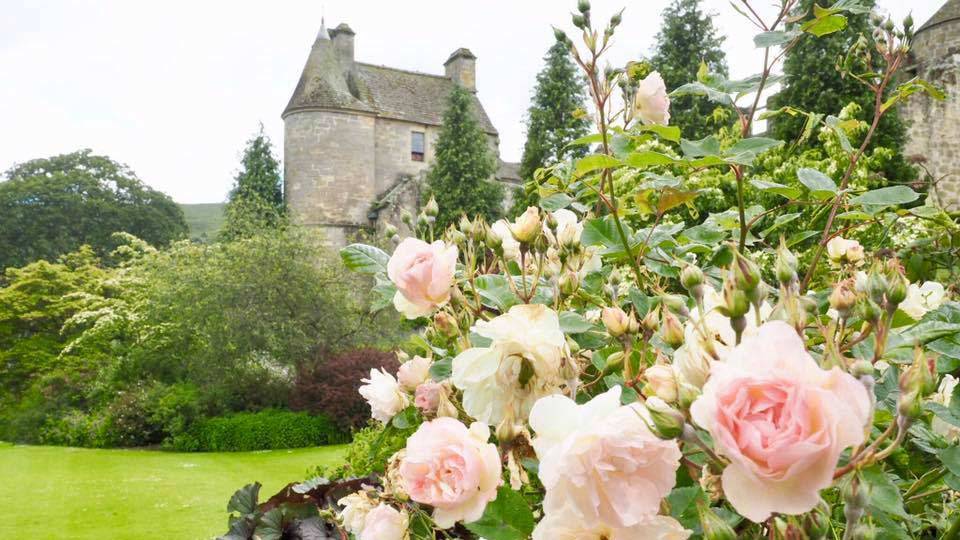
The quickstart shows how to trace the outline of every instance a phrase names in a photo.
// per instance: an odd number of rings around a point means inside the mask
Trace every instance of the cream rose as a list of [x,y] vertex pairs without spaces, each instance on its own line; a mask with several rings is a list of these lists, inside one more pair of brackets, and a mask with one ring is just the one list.
[[675,440],[660,440],[648,429],[649,414],[643,406],[636,403],[628,406],[620,405],[621,390],[618,386],[581,405],[564,396],[556,395],[539,399],[530,414],[530,426],[537,433],[532,443],[540,462],[539,474],[546,490],[543,508],[548,516],[566,512],[588,528],[599,524],[614,528],[629,528],[643,523],[657,514],[661,500],[673,489],[681,453]]
[[381,503],[367,513],[363,528],[357,536],[357,540],[405,540],[409,538],[408,528],[409,524],[409,517],[405,511],[399,511],[391,506]]
[[497,489],[501,482],[501,460],[496,446],[487,442],[489,438],[489,427],[476,421],[468,428],[459,421],[449,418],[439,418],[432,421],[423,423],[407,441],[406,451],[399,468],[405,491],[413,500],[433,507],[433,520],[442,529],[453,527],[458,520],[467,523],[480,519],[488,502],[495,499]]
[[388,262],[387,269],[388,277],[396,286],[398,291],[394,297],[394,304],[397,310],[410,320],[428,315],[436,308],[448,302],[456,268],[458,253],[456,246],[448,245],[439,240],[430,244],[415,238],[406,238],[399,244]]
[[859,241],[846,239],[838,236],[829,240],[826,247],[828,256],[832,261],[839,262],[844,261],[854,263],[858,263],[864,259],[864,251]]
[[664,81],[659,72],[654,71],[640,82],[634,98],[634,111],[643,123],[668,125],[670,117],[670,100],[667,94]]
[[359,388],[359,392],[370,405],[373,418],[382,422],[386,422],[410,404],[409,398],[402,390],[396,379],[384,370],[371,369],[369,378],[361,379],[364,384]]
[[398,370],[397,379],[401,386],[406,390],[412,392],[422,383],[429,379],[429,370],[432,363],[430,360],[416,355],[415,357],[402,364]]
[[475,333],[492,340],[490,347],[479,347],[468,349],[454,358],[452,366],[452,380],[455,386],[463,391],[463,408],[474,419],[490,425],[499,425],[504,419],[523,421],[538,398],[576,387],[576,370],[567,357],[567,348],[564,333],[560,330],[558,313],[542,305],[516,305],[506,313],[489,321],[478,321],[473,329]]
[[503,251],[503,255],[506,260],[519,260],[520,256],[520,245],[511,232],[509,223],[504,220],[497,220],[491,227],[491,232],[500,239]]
[[724,362],[714,362],[701,396],[691,405],[691,415],[698,425],[710,432],[718,453],[731,461],[722,474],[723,490],[730,503],[738,512],[754,522],[761,522],[774,513],[797,515],[811,510],[819,502],[819,491],[831,485],[841,451],[864,442],[864,429],[871,416],[871,402],[865,387],[853,377],[837,368],[822,370],[807,352],[803,341],[791,326],[780,320],[763,324],[755,336],[746,339],[729,354]]
[[533,540],[685,540],[691,536],[691,531],[684,529],[681,524],[671,517],[657,515],[647,518],[642,522],[634,526],[623,528],[613,527],[603,524],[587,525],[568,512],[559,512],[544,517],[537,525],[532,535]]
[[927,312],[939,308],[946,300],[946,294],[945,289],[942,284],[932,281],[928,281],[921,284],[910,284],[907,291],[907,295],[903,302],[898,307],[912,318],[919,321]]
[[[937,392],[931,398],[931,400],[944,406],[949,407],[952,402],[952,395],[958,384],[958,379],[947,373],[942,379]],[[934,415],[931,424],[932,431],[944,437],[949,443],[960,442],[960,427],[948,423]]]
[[336,503],[343,508],[339,513],[339,518],[347,531],[358,535],[363,529],[367,514],[374,508],[375,504],[364,491],[359,491],[342,498]]

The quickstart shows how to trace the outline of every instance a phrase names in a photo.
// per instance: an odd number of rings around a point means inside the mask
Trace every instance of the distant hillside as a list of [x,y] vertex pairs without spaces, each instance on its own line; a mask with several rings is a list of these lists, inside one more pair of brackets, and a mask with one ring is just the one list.
[[204,203],[200,204],[180,204],[190,231],[190,238],[200,240],[212,240],[223,225],[224,221],[224,213],[225,203]]

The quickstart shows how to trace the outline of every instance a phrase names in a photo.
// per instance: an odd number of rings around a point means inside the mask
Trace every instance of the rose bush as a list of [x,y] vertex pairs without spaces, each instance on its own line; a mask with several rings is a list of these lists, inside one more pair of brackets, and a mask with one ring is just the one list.
[[[620,70],[603,67],[621,15],[594,29],[589,3],[581,0],[573,22],[584,38],[580,46],[558,31],[588,81],[596,132],[578,142],[594,152],[538,173],[539,203],[511,222],[463,216],[457,225],[436,231],[432,209],[417,218],[413,238],[397,239],[393,254],[355,243],[341,251],[347,265],[376,277],[376,294],[422,326],[403,348],[398,376],[375,370],[361,390],[385,436],[411,429],[405,444],[325,517],[328,524],[361,538],[427,538],[604,540],[710,538],[956,538],[960,531],[960,447],[960,397],[951,373],[960,369],[960,304],[952,301],[955,284],[911,283],[903,264],[887,250],[875,251],[849,236],[859,227],[894,226],[900,218],[950,219],[937,208],[915,209],[919,194],[906,185],[869,189],[852,180],[873,130],[849,131],[835,115],[793,110],[769,114],[807,114],[812,128],[831,132],[846,163],[838,170],[796,169],[800,189],[773,182],[757,174],[756,161],[769,150],[784,151],[784,142],[751,135],[757,106],[735,106],[743,96],[762,93],[784,48],[843,28],[845,14],[866,9],[855,1],[841,0],[798,25],[797,1],[784,0],[769,21],[749,9],[748,17],[765,29],[755,40],[767,53],[760,76],[734,82],[702,70],[698,80],[667,93],[660,76],[633,63]],[[940,93],[920,80],[897,83],[912,37],[912,24],[878,21],[873,35],[857,41],[841,67],[876,93],[875,121],[913,93]],[[670,96],[700,94],[735,113],[737,122],[718,137],[684,141],[669,123]],[[706,170],[724,171],[737,195],[736,205],[690,225],[679,213],[701,194],[682,177]],[[818,214],[817,229],[785,237],[770,232],[799,217],[796,206]],[[764,208],[746,199],[747,187],[775,201]],[[653,221],[625,219],[634,211],[646,213]]]

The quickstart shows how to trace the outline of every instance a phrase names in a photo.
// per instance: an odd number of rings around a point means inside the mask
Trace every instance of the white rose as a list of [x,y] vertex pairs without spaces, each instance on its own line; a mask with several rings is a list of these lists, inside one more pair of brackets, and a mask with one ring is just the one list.
[[[937,392],[931,398],[932,401],[940,404],[946,407],[950,407],[952,400],[952,394],[960,381],[951,375],[947,374],[942,379]],[[938,417],[934,415],[931,425],[932,431],[944,437],[949,443],[960,442],[960,427],[955,426],[944,421]]]
[[846,261],[856,263],[862,261],[864,257],[864,252],[862,247],[858,241],[845,239],[839,236],[837,236],[828,241],[826,248],[828,256],[832,261],[837,262]]
[[520,256],[520,243],[514,238],[507,221],[503,220],[499,220],[491,226],[491,230],[501,241],[505,260],[519,260]]
[[654,71],[639,83],[634,100],[634,106],[635,112],[642,122],[646,124],[655,124],[668,125],[670,117],[670,100],[667,94],[664,80],[658,72]]
[[[516,305],[505,314],[488,321],[478,321],[472,331],[492,340],[490,347],[475,347],[465,351],[453,359],[452,380],[455,386],[463,391],[463,405],[466,412],[475,419],[490,425],[497,425],[505,419],[522,420],[526,418],[535,401],[541,397],[562,391],[564,384],[573,389],[576,384],[576,371],[568,360],[565,337],[560,328],[557,313],[542,305]],[[519,378],[526,369],[530,369],[529,380],[521,384]]]
[[347,531],[358,535],[363,529],[365,520],[367,515],[374,506],[373,502],[364,491],[360,491],[342,498],[336,503],[344,508],[338,515],[344,527]]
[[410,537],[408,531],[409,523],[409,517],[405,511],[401,512],[391,506],[381,503],[370,511],[366,517],[364,527],[357,537],[358,540],[406,540]]
[[[579,222],[575,213],[566,209],[560,209],[551,214],[557,223],[555,243],[561,246],[571,246],[579,243],[583,228],[583,224]],[[545,232],[550,229],[545,226]]]
[[370,378],[362,380],[365,384],[359,388],[359,392],[370,405],[373,418],[382,422],[387,422],[410,404],[409,398],[402,390],[396,379],[384,370],[371,369]]
[[538,207],[530,206],[514,222],[510,228],[514,238],[519,242],[531,242],[536,239],[540,231],[541,225],[541,220]]
[[658,515],[649,517],[641,523],[630,527],[623,528],[613,527],[603,524],[588,526],[569,512],[559,512],[544,517],[537,525],[532,536],[533,540],[635,540],[639,539],[650,540],[686,540],[692,533],[684,528],[681,524],[671,517]]
[[401,386],[407,391],[412,392],[416,390],[418,386],[429,378],[429,370],[432,363],[430,360],[416,355],[414,358],[402,364],[398,371],[397,378]]
[[919,321],[927,312],[939,308],[946,300],[946,294],[944,286],[938,282],[928,281],[921,285],[913,284],[909,285],[906,298],[898,307],[912,318]]

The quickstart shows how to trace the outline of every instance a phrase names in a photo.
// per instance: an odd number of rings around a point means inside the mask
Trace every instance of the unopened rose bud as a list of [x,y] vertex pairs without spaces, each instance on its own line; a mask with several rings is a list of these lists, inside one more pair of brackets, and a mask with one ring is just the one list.
[[670,346],[675,349],[679,348],[684,342],[684,330],[678,318],[669,310],[663,310],[662,325],[660,330],[662,339]]
[[437,201],[432,195],[423,210],[423,211],[427,216],[434,217],[438,215],[439,211],[439,207]]
[[935,361],[932,357],[928,357],[919,346],[915,350],[913,363],[907,368],[902,373],[899,380],[899,388],[902,393],[914,393],[921,398],[925,397],[936,390],[938,374]]
[[733,266],[733,274],[737,287],[742,290],[748,292],[756,288],[760,282],[761,278],[759,267],[752,261],[738,252],[735,252],[735,258]]
[[826,538],[830,528],[830,509],[828,505],[822,501],[804,517],[802,524],[803,528],[803,532],[806,536],[804,538],[811,540],[822,540]]
[[404,208],[401,212],[401,221],[405,224],[412,228],[413,226],[413,217],[410,211]]
[[609,334],[613,337],[619,337],[625,334],[629,331],[630,321],[628,316],[620,307],[604,307],[601,313],[601,319]]
[[692,293],[692,290],[696,287],[701,286],[704,282],[704,274],[700,268],[694,265],[688,265],[681,270],[680,277],[681,283],[686,290]]
[[524,213],[518,218],[510,228],[511,232],[515,239],[519,242],[528,244],[533,242],[538,237],[541,230],[541,221],[538,209],[535,207],[528,207]]
[[857,304],[858,314],[862,320],[873,323],[877,322],[881,315],[880,307],[870,298],[864,298]]
[[874,365],[870,362],[866,360],[858,360],[851,366],[850,371],[852,375],[858,378],[865,376],[872,376],[875,371]]
[[459,230],[466,235],[473,235],[473,225],[467,216],[465,214],[460,217],[458,224]]
[[486,231],[485,238],[486,244],[488,248],[499,256],[503,256],[503,252],[502,239],[499,235],[494,233],[491,229],[487,228]]
[[732,279],[727,279],[724,283],[724,288],[723,292],[724,302],[723,309],[724,313],[727,317],[734,318],[743,317],[749,310],[749,301],[745,292],[737,287]]
[[555,216],[551,213],[547,212],[545,216],[544,223],[551,231],[556,232],[558,226],[558,222]]
[[798,278],[797,274],[798,260],[795,254],[787,247],[785,241],[781,240],[781,244],[777,251],[777,256],[775,264],[775,270],[778,281],[783,285],[788,285],[795,282]]
[[589,11],[590,11],[590,4],[588,0],[579,0],[578,3],[578,11],[581,13],[585,13]]
[[616,13],[611,17],[610,21],[610,25],[613,29],[614,28],[620,25],[622,21],[622,11],[621,11],[617,13]]
[[386,239],[390,240],[398,234],[398,230],[393,224],[387,223],[384,227],[384,234]]
[[689,316],[689,311],[682,297],[678,295],[666,294],[661,296],[661,303],[667,308],[678,314],[685,316]]
[[568,271],[561,275],[558,284],[561,293],[564,297],[568,297],[576,293],[580,286],[578,274],[572,271]]
[[610,371],[619,370],[622,366],[625,359],[625,354],[621,351],[617,351],[610,354],[606,357],[605,366],[605,371]]
[[878,304],[882,302],[887,291],[888,287],[888,283],[885,277],[878,268],[874,268],[867,277],[867,289],[872,299]]
[[736,533],[730,525],[707,505],[701,501],[697,501],[697,507],[698,517],[703,530],[703,536],[705,540],[735,540],[738,538]]
[[829,303],[832,309],[836,310],[841,318],[845,319],[849,317],[852,308],[856,305],[857,299],[857,295],[852,289],[851,281],[847,280],[839,283],[835,286],[829,298]]
[[641,322],[641,327],[647,332],[651,333],[655,332],[658,328],[660,323],[657,310],[651,310],[644,316]]
[[683,414],[672,407],[659,397],[653,396],[646,400],[645,405],[650,414],[651,419],[658,436],[664,439],[673,439],[678,437],[682,434],[685,421]]
[[459,332],[458,326],[455,318],[445,311],[438,311],[434,317],[434,325],[441,334],[448,337],[455,337]]
[[682,409],[688,409],[692,404],[701,394],[700,389],[693,385],[686,382],[680,382],[678,385],[678,403]]
[[905,276],[900,273],[895,273],[888,279],[888,286],[886,294],[887,301],[890,303],[892,309],[895,309],[898,305],[904,301],[907,295],[909,283]]
[[581,29],[585,29],[586,25],[586,19],[583,15],[577,14],[572,14],[572,24],[576,27]]
[[769,295],[769,287],[761,280],[754,289],[747,292],[747,296],[750,303],[758,312],[761,306]]
[[578,231],[577,227],[567,226],[560,230],[557,235],[557,241],[560,246],[569,250],[574,251],[578,249],[580,245],[579,231]]
[[472,233],[474,239],[478,242],[486,242],[487,238],[493,233],[482,217],[476,217],[473,222]]
[[864,260],[865,254],[863,246],[856,242],[848,248],[845,255],[846,260],[851,263],[857,264]]
[[456,229],[451,226],[448,232],[450,240],[457,245],[462,247],[466,242],[466,237],[463,233]]
[[553,29],[555,38],[558,42],[565,43],[568,38],[563,30],[555,27]]
[[420,227],[425,227],[429,226],[432,222],[429,216],[426,213],[422,212],[417,216],[417,225]]
[[642,389],[644,395],[648,397],[657,397],[668,403],[673,403],[677,401],[678,397],[678,387],[676,377],[672,369],[668,366],[659,364],[651,366],[644,371],[644,378],[646,382]]

